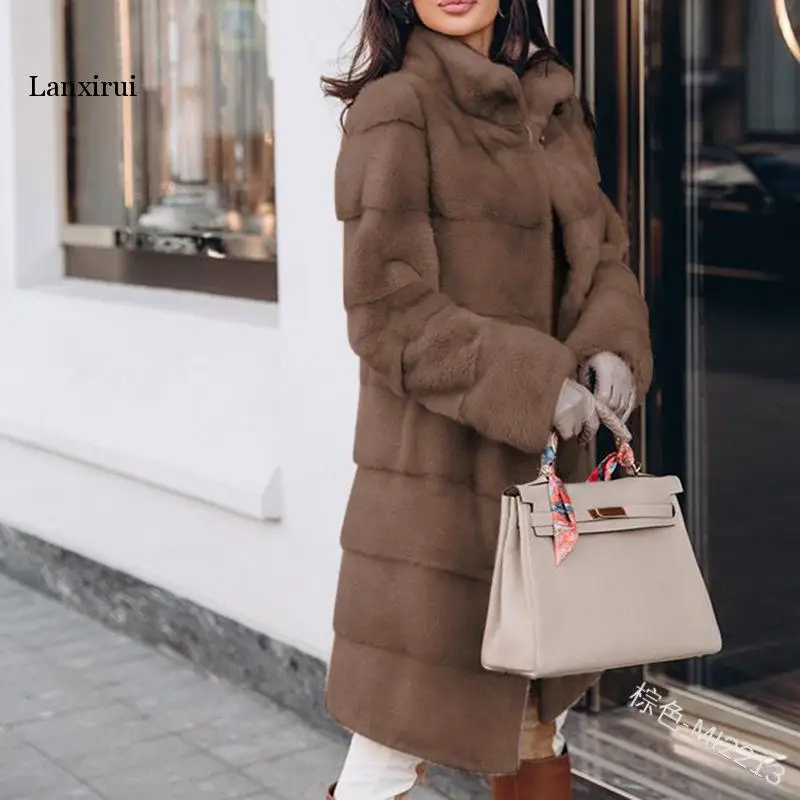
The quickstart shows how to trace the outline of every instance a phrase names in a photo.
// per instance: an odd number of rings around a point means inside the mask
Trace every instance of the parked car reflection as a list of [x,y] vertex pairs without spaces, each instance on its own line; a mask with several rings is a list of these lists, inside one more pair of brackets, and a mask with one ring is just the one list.
[[704,275],[772,281],[800,280],[800,146],[749,143],[735,148],[721,147],[704,147],[700,151],[689,181],[690,197],[696,202],[700,229],[698,247],[699,269]]

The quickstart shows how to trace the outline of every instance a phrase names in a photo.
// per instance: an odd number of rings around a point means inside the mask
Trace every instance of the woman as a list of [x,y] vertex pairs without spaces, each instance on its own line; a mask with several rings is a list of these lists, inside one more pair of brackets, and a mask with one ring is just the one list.
[[[336,173],[336,209],[345,229],[344,295],[351,345],[361,360],[361,389],[355,443],[356,475],[342,533],[343,556],[335,613],[335,640],[327,686],[328,712],[355,734],[336,792],[336,800],[388,800],[411,789],[425,761],[492,775],[495,796],[555,800],[571,798],[569,764],[558,730],[564,713],[599,676],[589,675],[535,682],[482,670],[480,652],[498,531],[500,494],[508,485],[534,479],[543,447],[553,427],[567,443],[560,452],[560,473],[569,480],[584,480],[589,472],[585,445],[597,431],[596,395],[625,418],[643,398],[652,376],[647,314],[635,277],[626,265],[624,226],[599,187],[590,116],[574,92],[573,77],[546,37],[537,0],[367,0],[356,58],[346,78],[324,80],[327,93],[345,102],[344,136]],[[575,378],[591,379],[595,395]]]

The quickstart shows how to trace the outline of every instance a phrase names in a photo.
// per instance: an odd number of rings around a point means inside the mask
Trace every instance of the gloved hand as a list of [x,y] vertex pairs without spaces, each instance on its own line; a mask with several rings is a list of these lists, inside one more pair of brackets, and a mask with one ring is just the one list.
[[587,360],[581,367],[579,377],[581,384],[592,390],[596,399],[607,406],[618,417],[625,423],[636,406],[636,387],[632,372],[623,359],[610,352],[600,352]]
[[577,382],[571,379],[566,379],[563,384],[557,402],[554,416],[553,425],[556,431],[562,439],[566,440],[577,437],[580,443],[584,443],[588,441],[596,434],[599,427],[599,421],[596,411],[594,397],[590,391]]

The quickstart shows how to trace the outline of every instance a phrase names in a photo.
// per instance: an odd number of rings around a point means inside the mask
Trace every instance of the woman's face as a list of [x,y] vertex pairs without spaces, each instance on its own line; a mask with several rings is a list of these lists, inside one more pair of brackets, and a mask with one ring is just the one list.
[[425,26],[439,33],[456,38],[468,38],[492,28],[499,11],[499,0],[413,0],[413,4],[420,19]]

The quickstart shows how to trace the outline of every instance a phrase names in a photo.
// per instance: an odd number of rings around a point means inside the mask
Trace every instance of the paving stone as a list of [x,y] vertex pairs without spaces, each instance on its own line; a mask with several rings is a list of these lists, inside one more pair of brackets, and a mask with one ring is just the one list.
[[276,708],[264,710],[263,714],[236,719],[226,723],[217,721],[192,728],[181,736],[233,766],[241,767],[296,752],[312,750],[330,744],[332,740],[324,734],[309,727],[289,713]]
[[190,731],[201,725],[216,721],[233,726],[240,720],[249,718],[253,711],[253,699],[245,696],[232,696],[220,691],[211,683],[200,689],[192,687],[166,695],[153,695],[134,701],[132,705],[142,713],[156,716],[176,731]]
[[64,763],[74,775],[81,779],[97,778],[138,768],[147,769],[177,760],[200,752],[194,746],[175,735],[171,735],[122,745],[106,742],[104,746],[97,747],[82,756],[70,755],[65,758]]
[[[232,800],[240,798],[251,798],[254,791],[261,791],[261,787],[251,780],[240,774],[228,772],[223,774],[199,781],[175,784],[170,785],[168,789],[148,795],[153,800],[163,798],[163,800]],[[141,800],[138,796],[134,800]]]
[[233,722],[228,718],[211,720],[196,726],[184,733],[183,737],[200,747],[206,749],[225,744],[237,744],[241,742],[273,735],[279,727],[298,723],[295,718],[277,709],[264,709],[263,714],[241,715]]
[[55,759],[69,759],[66,764],[96,752],[118,752],[137,745],[164,738],[177,732],[171,722],[159,717],[130,720],[106,727],[94,729],[70,740],[65,738],[51,738],[36,745]]
[[28,589],[20,584],[5,578],[0,585],[0,597],[5,601],[9,601],[16,597],[21,598],[27,597],[29,593]]
[[116,664],[134,663],[149,656],[152,652],[138,643],[124,639],[110,642],[98,634],[90,640],[81,639],[69,639],[39,648],[39,652],[50,662],[56,665],[79,670],[100,666],[109,666]]
[[35,658],[35,654],[28,649],[23,647],[7,637],[0,637],[0,668],[3,672],[4,676],[13,675],[15,668],[24,665],[31,663]]
[[25,742],[17,742],[0,750],[0,775],[8,776],[34,769],[40,764],[48,760],[36,749]]
[[14,800],[106,800],[86,786],[80,785],[71,787],[50,788],[46,792],[39,794],[27,794],[15,797]]
[[[2,596],[3,608],[3,618],[10,626],[14,621],[24,618],[41,621],[49,621],[48,613],[52,606],[53,601],[21,587],[17,592]],[[59,618],[63,620],[64,616],[60,614]]]
[[151,650],[138,659],[112,664],[104,665],[99,668],[85,670],[81,673],[99,689],[118,699],[136,703],[145,703],[152,698],[155,702],[172,702],[173,694],[195,687],[202,691],[206,691],[209,683],[205,678],[183,664],[177,664],[163,655]]
[[260,788],[257,783],[227,769],[226,765],[210,756],[195,754],[184,758],[174,759],[163,765],[152,765],[145,769],[126,770],[102,777],[89,779],[88,784],[109,800],[162,800],[174,800],[182,793],[185,798],[193,797],[192,790],[199,797],[208,796],[213,800],[223,800],[227,797],[239,797],[256,791]]
[[243,769],[245,774],[257,780],[285,800],[323,800],[327,786],[336,779],[343,764],[346,751],[344,745],[328,744],[322,747],[311,750],[305,750],[250,766]]
[[242,767],[259,763],[289,754],[301,752],[306,753],[330,743],[322,734],[303,728],[294,728],[287,730],[279,730],[249,741],[245,740],[212,746],[208,751],[218,758],[233,766]]
[[57,791],[63,792],[67,791],[76,792],[86,787],[66,770],[49,760],[46,756],[29,746],[19,748],[8,748],[0,752],[0,798],[11,800],[21,800],[33,796],[45,795],[49,798]]
[[1,751],[7,748],[11,748],[23,746],[25,743],[17,737],[10,731],[6,728],[0,727],[0,751]]
[[121,704],[116,703],[95,708],[77,711],[58,717],[15,725],[10,728],[17,736],[32,744],[39,746],[55,741],[89,735],[93,732],[104,732],[130,721],[138,721],[143,718],[136,711]]
[[54,718],[80,710],[92,709],[104,701],[90,690],[82,690],[66,684],[62,688],[48,689],[36,686],[34,677],[29,678],[33,684],[31,691],[22,690],[18,681],[5,683],[0,691],[0,724],[10,726],[20,726]]
[[248,795],[240,800],[279,800],[279,798],[276,794],[272,793],[264,792],[260,792],[255,795]]
[[51,609],[47,607],[42,609],[32,608],[23,610],[14,617],[3,621],[4,634],[20,643],[41,644],[45,643],[52,644],[73,640],[81,636],[86,636],[87,632],[77,617],[63,617],[51,614]]

